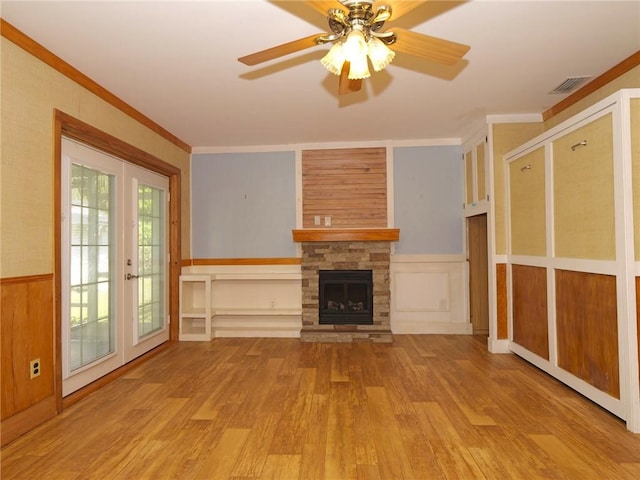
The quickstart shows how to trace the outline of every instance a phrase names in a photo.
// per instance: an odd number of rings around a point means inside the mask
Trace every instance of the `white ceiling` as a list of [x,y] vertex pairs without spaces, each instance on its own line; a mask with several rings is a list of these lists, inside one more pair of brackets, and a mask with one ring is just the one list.
[[232,146],[304,144],[327,142],[461,138],[472,123],[487,115],[540,113],[566,97],[547,93],[569,76],[599,75],[640,49],[640,0],[612,1],[511,1],[427,2],[391,24],[472,46],[461,63],[449,68],[400,54],[388,68],[366,80],[361,93],[337,97],[337,77],[328,73],[318,62],[329,46],[318,46],[253,68],[236,62],[237,57],[327,30],[326,18],[297,1],[250,1],[2,1],[0,13],[4,19],[187,143],[200,150]]

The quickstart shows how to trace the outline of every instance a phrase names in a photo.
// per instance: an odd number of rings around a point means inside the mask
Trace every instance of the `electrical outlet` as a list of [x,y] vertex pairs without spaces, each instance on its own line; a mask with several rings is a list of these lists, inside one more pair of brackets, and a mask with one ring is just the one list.
[[276,300],[274,299],[270,299],[269,304],[270,308],[273,309],[275,308],[276,304]]
[[320,217],[319,215],[315,215],[314,218],[314,225],[315,225],[319,226],[320,224]]
[[41,370],[41,365],[40,360],[41,359],[37,358],[30,361],[30,378],[32,379],[37,377],[40,376]]
[[324,219],[324,225],[327,226],[331,226],[331,216],[325,216]]

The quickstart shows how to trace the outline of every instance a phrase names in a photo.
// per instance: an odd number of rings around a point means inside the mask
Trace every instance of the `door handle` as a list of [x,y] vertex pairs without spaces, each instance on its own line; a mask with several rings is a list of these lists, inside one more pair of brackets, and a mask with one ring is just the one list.
[[130,273],[128,273],[125,276],[125,278],[126,280],[130,280],[139,278],[139,276],[138,275],[134,275]]

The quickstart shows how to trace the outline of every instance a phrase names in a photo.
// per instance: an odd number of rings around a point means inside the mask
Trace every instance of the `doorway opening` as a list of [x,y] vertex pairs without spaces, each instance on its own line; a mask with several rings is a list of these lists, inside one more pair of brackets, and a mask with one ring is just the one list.
[[488,260],[487,213],[467,217],[467,237],[469,273],[469,295],[470,317],[474,335],[489,336],[489,304],[488,281]]

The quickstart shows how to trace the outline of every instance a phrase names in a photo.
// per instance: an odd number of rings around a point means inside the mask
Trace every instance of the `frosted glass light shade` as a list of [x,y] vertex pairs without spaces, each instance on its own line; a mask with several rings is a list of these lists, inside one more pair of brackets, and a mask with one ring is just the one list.
[[348,35],[343,45],[343,49],[345,60],[350,62],[350,68],[348,78],[352,80],[361,79],[370,77],[370,73],[368,68],[367,51],[368,53],[367,42],[363,33],[360,29],[354,28]]
[[329,51],[321,60],[321,64],[331,73],[335,75],[340,75],[345,58],[342,43],[338,42],[333,45]]
[[364,35],[362,31],[358,29],[353,29],[347,36],[343,48],[345,59],[352,63],[367,55],[367,43]]
[[348,76],[349,79],[354,80],[368,78],[370,77],[370,73],[368,67],[367,55],[359,57],[350,62],[350,68]]
[[390,49],[378,38],[371,36],[368,43],[368,55],[373,67],[375,71],[380,71],[389,65],[395,56],[395,52]]

